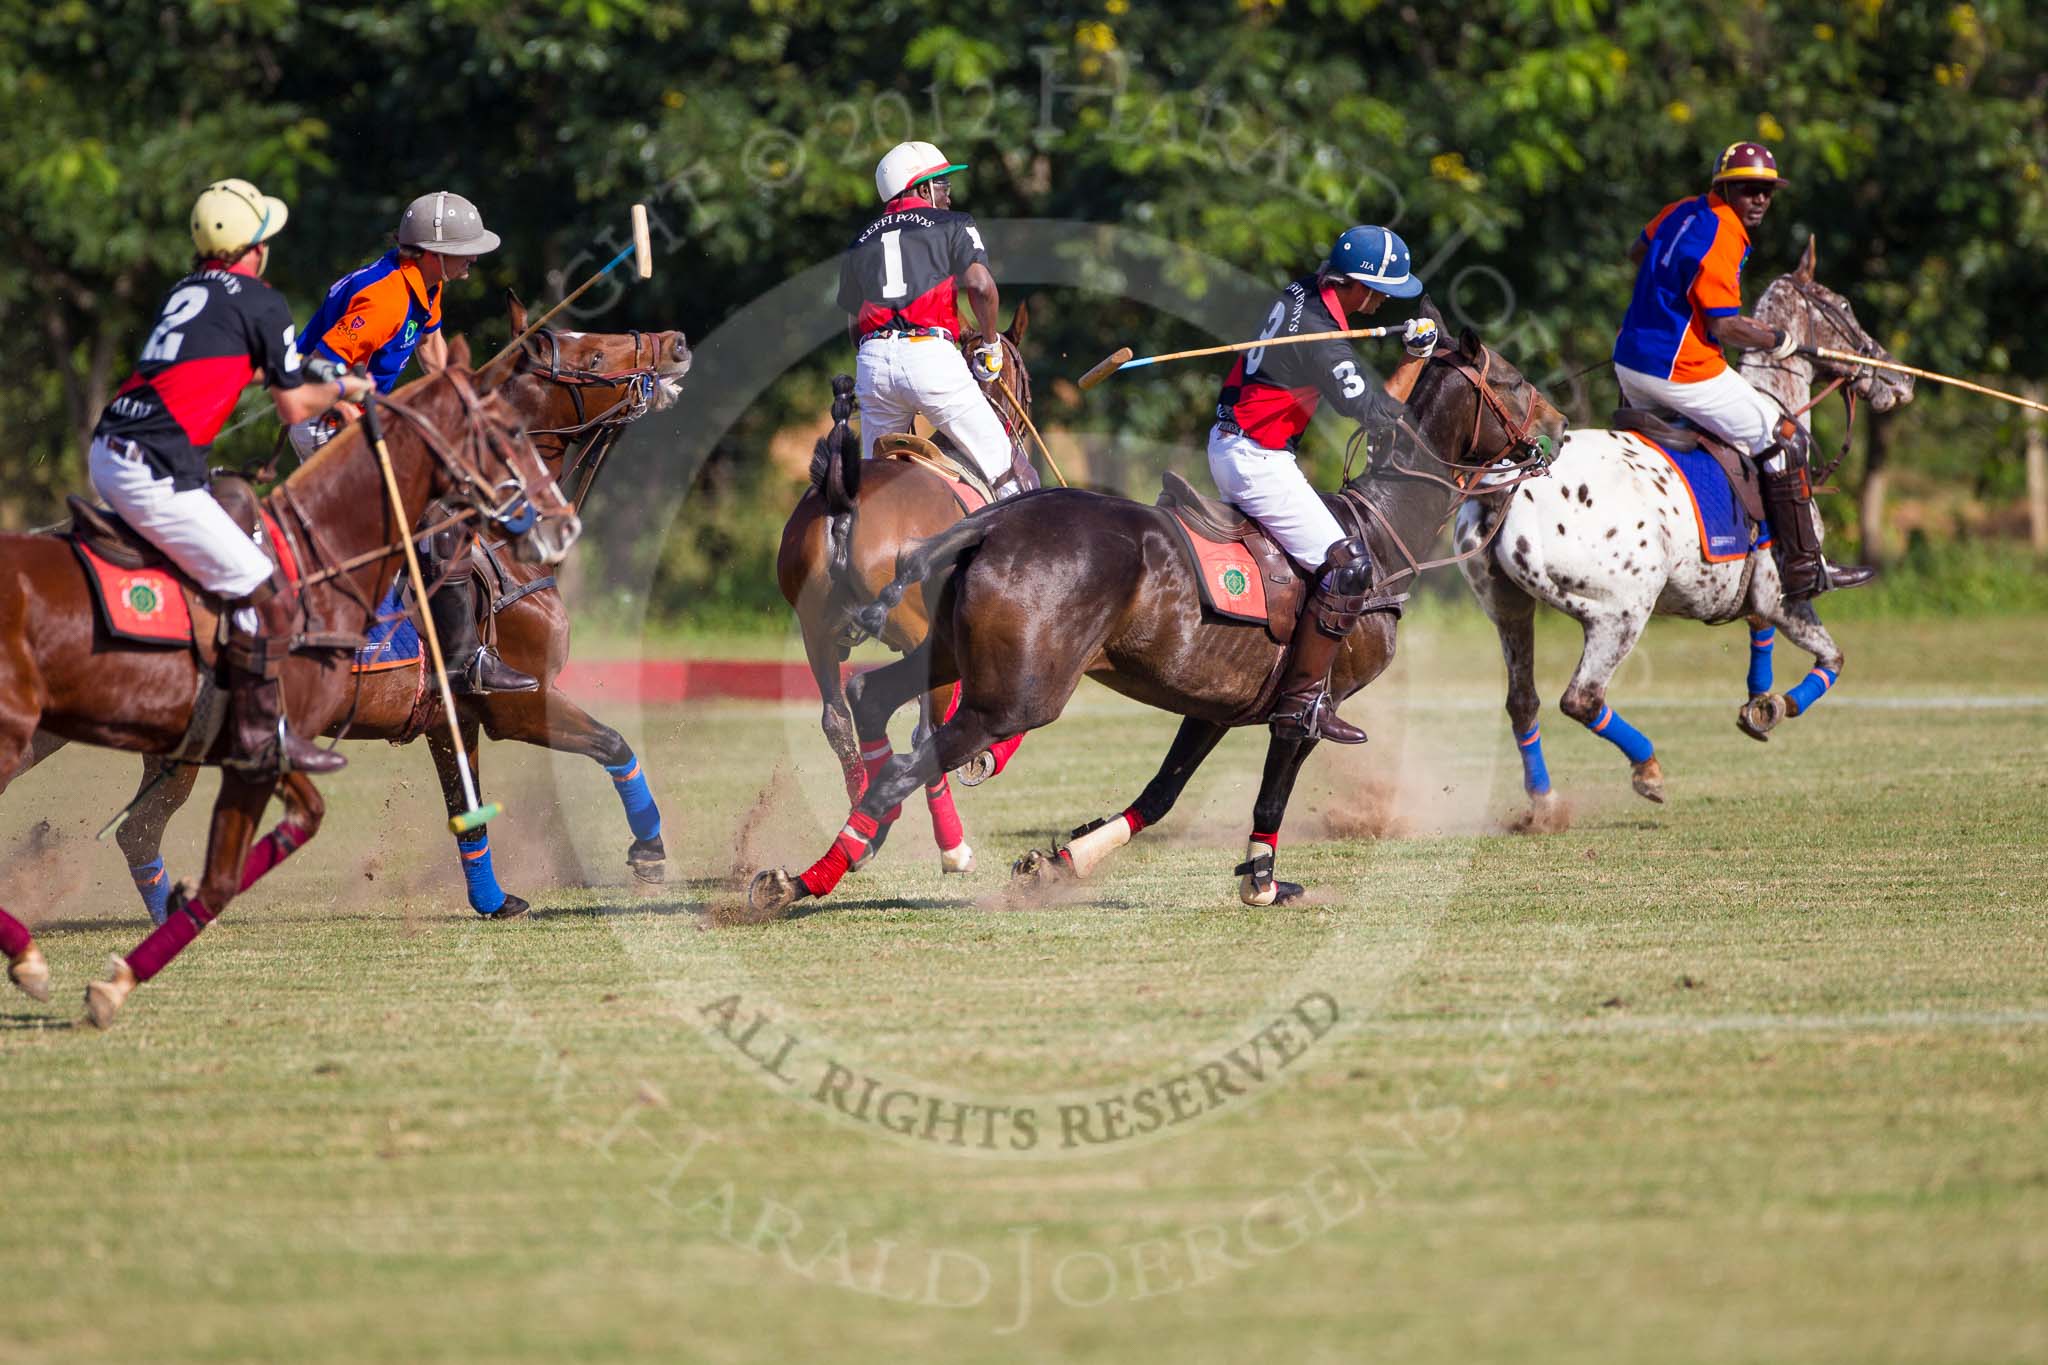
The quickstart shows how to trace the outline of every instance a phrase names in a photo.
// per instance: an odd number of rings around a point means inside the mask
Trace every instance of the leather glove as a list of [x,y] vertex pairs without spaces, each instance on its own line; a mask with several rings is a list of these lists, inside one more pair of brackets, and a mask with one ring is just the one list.
[[1408,356],[1426,360],[1432,355],[1441,337],[1441,330],[1435,320],[1425,317],[1409,319],[1405,325],[1402,336]]
[[970,369],[976,380],[985,384],[997,378],[1003,370],[1003,349],[1000,343],[992,343],[975,349],[970,355]]

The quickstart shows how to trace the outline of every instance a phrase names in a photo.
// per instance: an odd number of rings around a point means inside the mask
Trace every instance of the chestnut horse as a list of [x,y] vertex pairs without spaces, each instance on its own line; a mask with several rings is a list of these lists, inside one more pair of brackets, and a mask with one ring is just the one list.
[[[858,800],[877,763],[864,764],[842,680],[841,665],[863,634],[850,630],[853,611],[872,600],[895,572],[899,550],[907,543],[936,534],[959,521],[964,511],[945,479],[920,464],[894,459],[862,460],[861,443],[848,426],[851,388],[843,379],[835,384],[834,429],[819,441],[810,472],[810,485],[787,521],[777,558],[777,584],[798,618],[806,656],[823,701],[822,728],[842,768],[850,800]],[[944,771],[927,786],[926,795],[944,872],[966,873],[974,864]],[[922,596],[913,592],[891,610],[879,630],[866,631],[900,654],[918,648],[930,629]],[[1005,380],[1028,411],[1031,401],[1030,380],[1019,349],[1028,331],[1028,307],[1020,302],[1004,334]],[[992,387],[984,391],[1013,441],[1013,469],[1028,471],[1018,416]],[[970,786],[1000,771],[1017,745],[1014,741],[978,757],[979,772],[965,779]],[[943,717],[952,697],[950,686],[925,699],[924,728]],[[961,337],[963,353],[982,344],[978,332]]]
[[[282,676],[288,713],[301,733],[321,733],[339,722],[353,702],[355,686],[334,642],[360,638],[372,623],[378,598],[402,560],[401,540],[435,497],[449,497],[467,511],[500,520],[535,511],[514,544],[521,559],[559,562],[581,531],[577,518],[501,398],[476,396],[465,370],[451,369],[408,386],[382,404],[403,517],[394,517],[378,465],[360,428],[346,433],[305,463],[265,501],[304,576],[301,599],[306,627]],[[0,773],[10,782],[36,733],[148,754],[175,754],[187,743],[204,676],[193,651],[133,645],[110,637],[99,619],[84,572],[70,544],[52,535],[0,535]],[[292,772],[280,782],[225,769],[212,817],[204,874],[196,891],[174,890],[168,919],[87,993],[88,1017],[106,1027],[133,986],[157,974],[244,890],[317,832],[325,807],[306,775]],[[16,984],[45,999],[49,972],[25,927],[0,910],[0,944]],[[287,816],[259,845],[253,835],[272,791],[282,789]],[[228,751],[225,736],[216,736],[203,761],[217,765]]]
[[[1020,876],[1087,874],[1134,834],[1164,818],[1200,763],[1234,724],[1255,723],[1285,654],[1262,627],[1205,615],[1196,577],[1166,510],[1080,490],[1045,490],[990,508],[911,550],[872,611],[921,584],[935,608],[929,640],[903,659],[855,681],[853,711],[860,738],[885,744],[889,715],[918,692],[959,679],[962,693],[955,714],[910,753],[882,765],[828,853],[801,874],[770,868],[755,875],[747,894],[756,910],[779,911],[802,898],[829,894],[904,795],[991,744],[1053,722],[1086,675],[1137,701],[1186,717],[1157,775],[1129,809],[1076,831],[1066,850],[1029,854],[1017,864]],[[1468,332],[1422,368],[1396,438],[1371,454],[1367,470],[1326,501],[1350,534],[1364,536],[1381,571],[1371,604],[1332,667],[1331,692],[1340,701],[1376,678],[1393,658],[1400,589],[1424,566],[1409,546],[1426,550],[1462,501],[1540,474],[1565,421],[1535,387]],[[1315,742],[1276,738],[1270,742],[1246,861],[1237,868],[1241,898],[1255,906],[1294,901],[1303,889],[1272,877],[1278,833],[1295,778]],[[1502,481],[1483,491],[1476,482],[1486,466]]]
[[[461,696],[456,702],[470,769],[481,791],[478,734],[582,755],[604,767],[623,805],[632,836],[625,860],[641,883],[660,884],[666,872],[659,812],[640,761],[624,737],[591,716],[554,686],[569,653],[569,617],[546,565],[526,563],[477,550],[473,571],[502,580],[502,591],[487,592],[500,657],[542,683],[538,691]],[[478,390],[495,392],[526,429],[549,472],[581,504],[610,445],[627,423],[674,404],[692,357],[682,332],[591,334],[543,330],[527,341],[516,363],[493,365],[479,377]],[[337,737],[403,743],[425,736],[450,816],[467,808],[446,722],[423,661],[357,673],[355,705],[329,733]],[[151,921],[162,923],[171,893],[160,852],[167,824],[191,797],[199,768],[146,757],[137,803],[116,835]],[[511,919],[527,912],[528,902],[498,886],[487,828],[461,835],[457,849],[470,907],[485,917]],[[45,731],[38,734],[31,766],[64,742]],[[526,331],[527,311],[513,298],[509,315],[514,336]],[[458,337],[451,344],[451,363],[467,364],[467,345]],[[564,470],[569,448],[584,442],[574,465]]]

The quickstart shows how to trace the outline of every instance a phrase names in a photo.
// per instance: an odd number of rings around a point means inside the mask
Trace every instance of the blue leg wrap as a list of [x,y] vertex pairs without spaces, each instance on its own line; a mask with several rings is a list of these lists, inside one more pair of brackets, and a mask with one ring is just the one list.
[[1542,750],[1539,725],[1534,725],[1525,733],[1519,733],[1515,736],[1523,764],[1525,792],[1532,796],[1548,794],[1551,790],[1551,784]]
[[613,780],[633,834],[638,841],[658,837],[661,830],[661,818],[637,756],[632,756],[618,765],[603,765]]
[[131,875],[153,923],[158,926],[164,925],[167,915],[167,907],[171,889],[162,857],[151,862],[131,867]]
[[1835,683],[1839,674],[1824,668],[1816,667],[1798,684],[1788,691],[1786,698],[1791,707],[1791,714],[1796,716],[1804,713],[1820,700]]
[[1769,693],[1773,682],[1772,653],[1776,630],[1772,627],[1766,627],[1760,630],[1752,630],[1750,634],[1750,658],[1747,679],[1748,692],[1751,697],[1759,697]]
[[1609,706],[1603,706],[1602,710],[1588,726],[1592,732],[1616,745],[1632,763],[1644,762],[1653,756],[1654,748],[1650,740],[1631,725]]
[[467,887],[469,904],[479,915],[495,914],[504,904],[506,897],[495,876],[492,861],[487,830],[479,830],[458,837],[457,841]]

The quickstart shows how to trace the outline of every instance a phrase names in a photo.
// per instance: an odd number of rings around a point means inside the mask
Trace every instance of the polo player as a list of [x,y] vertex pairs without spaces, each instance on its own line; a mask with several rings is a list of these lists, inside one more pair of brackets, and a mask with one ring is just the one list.
[[1777,190],[1787,185],[1770,150],[1752,141],[1728,146],[1717,160],[1708,194],[1667,204],[1644,229],[1628,253],[1638,268],[1633,294],[1614,347],[1613,362],[1624,402],[1633,407],[1669,410],[1754,457],[1760,466],[1763,497],[1786,598],[1795,602],[1834,588],[1857,587],[1876,576],[1873,567],[1834,565],[1824,559],[1809,477],[1810,441],[1806,429],[1727,365],[1721,346],[1766,351],[1774,361],[1788,359],[1797,342],[1785,332],[1741,315],[1740,275],[1751,248],[1750,233],[1761,223]]
[[[499,247],[500,237],[486,228],[475,205],[463,196],[444,190],[419,196],[403,211],[393,250],[333,283],[307,325],[308,354],[345,369],[365,365],[379,393],[391,393],[416,353],[426,374],[445,367],[449,348],[441,326],[444,284],[466,278],[475,259]],[[539,681],[507,665],[479,640],[475,614],[476,585],[472,574],[451,573],[429,599],[435,627],[449,665],[451,690],[460,695],[537,690]],[[290,437],[303,458],[360,414],[346,404],[334,412],[293,426]],[[462,538],[451,535],[444,544],[421,543],[431,577],[441,577],[444,558]]]
[[[1221,494],[1254,519],[1296,563],[1312,569],[1315,584],[1304,600],[1287,669],[1271,714],[1273,733],[1282,738],[1362,744],[1368,736],[1338,717],[1328,695],[1328,674],[1342,642],[1355,625],[1373,581],[1373,569],[1364,540],[1348,536],[1298,465],[1295,451],[1322,398],[1345,416],[1374,429],[1392,426],[1441,332],[1435,320],[1418,316],[1404,327],[1407,357],[1378,389],[1368,382],[1349,344],[1339,339],[1242,351],[1224,382],[1208,444],[1209,469]],[[1261,339],[1348,330],[1350,315],[1371,315],[1389,298],[1414,298],[1424,287],[1410,271],[1410,252],[1400,237],[1382,226],[1355,226],[1340,236],[1320,269],[1289,284],[1266,316]]]
[[261,378],[282,421],[291,424],[367,394],[370,380],[344,371],[331,381],[309,381],[302,367],[289,306],[263,279],[272,240],[287,222],[287,205],[244,180],[230,178],[211,185],[196,199],[191,219],[195,267],[165,297],[136,367],[100,416],[90,449],[89,472],[94,488],[117,513],[203,588],[229,603],[230,765],[255,777],[295,770],[324,774],[346,766],[343,756],[293,735],[283,717],[280,672],[301,617],[297,592],[275,573],[268,557],[210,494],[209,450],[245,385]]
[[[891,149],[879,162],[874,180],[885,210],[856,236],[843,257],[837,302],[850,315],[849,332],[857,347],[856,383],[864,457],[871,457],[878,437],[909,430],[921,414],[978,468],[998,497],[1020,490],[1012,479],[1011,439],[979,385],[993,382],[1002,372],[1004,357],[998,326],[999,294],[979,230],[970,214],[951,210],[950,175],[965,169],[927,142],[905,142]],[[957,291],[965,288],[985,343],[974,351],[970,364],[958,351]]]

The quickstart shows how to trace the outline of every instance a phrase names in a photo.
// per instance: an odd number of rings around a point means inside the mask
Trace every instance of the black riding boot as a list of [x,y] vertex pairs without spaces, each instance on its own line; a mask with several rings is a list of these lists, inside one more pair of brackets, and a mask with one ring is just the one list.
[[1328,694],[1328,675],[1339,649],[1358,620],[1372,581],[1372,566],[1363,543],[1354,539],[1341,542],[1331,550],[1325,569],[1306,598],[1295,629],[1289,666],[1269,718],[1275,737],[1298,740],[1323,739],[1345,744],[1366,743],[1368,735],[1339,718]]
[[474,574],[460,569],[432,594],[430,601],[433,622],[448,667],[451,691],[459,695],[534,691],[541,686],[536,679],[507,665],[488,647],[480,644],[475,617],[476,582]]
[[298,615],[296,593],[271,583],[247,600],[258,616],[258,632],[252,635],[232,626],[226,652],[229,667],[231,751],[224,764],[252,777],[277,777],[287,770],[326,774],[344,768],[347,760],[339,753],[307,741],[291,731],[283,713],[280,673],[289,653]]
[[[1859,586],[1875,578],[1877,570],[1869,566],[1835,565],[1824,558],[1809,476],[1809,443],[1805,431],[1789,419],[1780,422],[1777,443],[1758,455],[1760,485],[1786,601],[1796,602],[1833,589]],[[1784,466],[1775,472],[1767,466],[1779,456]]]

